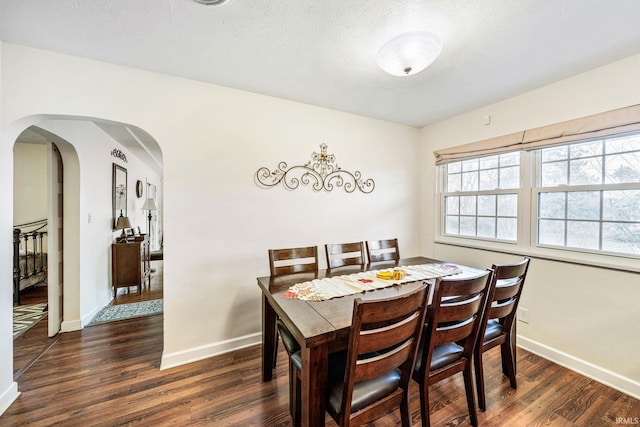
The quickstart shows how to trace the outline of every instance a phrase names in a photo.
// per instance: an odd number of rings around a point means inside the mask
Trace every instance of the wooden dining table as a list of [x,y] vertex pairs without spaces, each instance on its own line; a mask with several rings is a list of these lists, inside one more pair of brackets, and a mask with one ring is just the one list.
[[[329,270],[321,270],[316,273],[301,273],[282,276],[257,278],[258,285],[263,295],[262,302],[262,373],[263,381],[270,381],[272,377],[275,353],[277,346],[276,319],[281,319],[300,345],[302,362],[301,383],[301,413],[303,426],[323,426],[325,418],[326,386],[329,354],[346,348],[352,319],[354,299],[359,298],[365,300],[384,299],[409,293],[423,286],[425,280],[414,281],[375,290],[322,301],[309,301],[288,298],[282,295],[293,285],[311,280],[356,273],[369,270],[386,269],[401,266],[417,265],[444,262],[424,257],[403,258],[397,262],[382,262],[362,266],[352,266]],[[461,266],[463,274],[468,272],[474,274],[481,270],[469,267]]]

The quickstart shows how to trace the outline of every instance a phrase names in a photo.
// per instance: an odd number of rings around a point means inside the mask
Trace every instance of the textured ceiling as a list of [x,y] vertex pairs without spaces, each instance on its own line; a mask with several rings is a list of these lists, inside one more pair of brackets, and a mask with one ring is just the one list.
[[[205,6],[189,0],[0,0],[0,40],[218,84],[419,127],[547,84],[640,52],[640,0],[233,0],[221,6]],[[443,53],[425,72],[407,77],[395,77],[386,74],[376,66],[375,53],[385,41],[400,33],[414,30],[431,30],[443,40]]]

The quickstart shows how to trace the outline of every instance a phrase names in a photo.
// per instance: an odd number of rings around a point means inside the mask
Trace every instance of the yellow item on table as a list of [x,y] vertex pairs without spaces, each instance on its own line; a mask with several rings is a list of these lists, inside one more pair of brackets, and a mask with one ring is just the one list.
[[390,271],[386,271],[382,270],[384,271],[379,271],[376,275],[376,277],[381,279],[390,280],[393,278],[393,273]]

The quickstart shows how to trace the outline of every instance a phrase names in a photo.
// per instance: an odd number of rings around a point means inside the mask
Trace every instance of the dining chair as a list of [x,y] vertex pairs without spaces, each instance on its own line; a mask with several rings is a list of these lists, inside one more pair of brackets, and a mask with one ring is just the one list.
[[484,411],[486,407],[484,384],[483,361],[482,357],[484,352],[497,346],[501,348],[502,371],[509,378],[511,387],[517,389],[516,375],[515,346],[515,321],[517,309],[531,258],[525,257],[522,261],[512,264],[494,264],[492,268],[494,272],[487,305],[482,321],[474,353],[474,367],[476,378],[476,384],[479,408]]
[[[329,370],[327,378],[327,411],[340,427],[366,424],[399,407],[403,426],[411,426],[409,406],[409,388],[415,359],[423,327],[430,286],[426,284],[409,294],[383,299],[364,301],[358,297],[354,300],[352,317],[347,350],[329,355]],[[290,356],[295,372],[295,385],[292,398],[295,402],[294,426],[300,425],[302,360],[300,351]]]
[[[270,276],[275,277],[289,274],[309,272],[318,273],[318,255],[316,246],[309,247],[288,248],[280,249],[271,249],[268,251],[270,267]],[[290,395],[292,394],[293,386],[292,370],[291,366],[290,357],[293,353],[299,350],[300,346],[297,341],[281,319],[277,317],[276,322],[276,329],[273,358],[274,368],[277,360],[278,344],[278,337],[280,337],[289,358],[289,387]],[[293,416],[293,403],[290,399],[290,412]]]
[[472,358],[489,292],[492,274],[491,270],[487,270],[481,274],[463,278],[439,278],[435,280],[432,302],[427,311],[427,318],[416,361],[413,377],[419,385],[420,391],[421,417],[423,426],[430,426],[429,401],[429,386],[437,383],[462,371],[471,425],[477,426],[478,422],[475,408],[474,393],[472,378]]
[[365,266],[365,251],[363,242],[354,242],[352,243],[330,244],[325,244],[325,250],[327,262],[327,265],[329,269],[352,265],[356,265]]
[[400,257],[397,237],[393,239],[379,240],[371,240],[366,242],[366,250],[368,259],[370,263],[384,261],[398,261]]

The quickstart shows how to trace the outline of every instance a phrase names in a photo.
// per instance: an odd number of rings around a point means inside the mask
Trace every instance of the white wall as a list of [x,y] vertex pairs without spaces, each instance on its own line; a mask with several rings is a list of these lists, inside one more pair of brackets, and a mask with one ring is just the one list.
[[[0,354],[0,413],[4,412],[18,394],[17,385],[13,380],[13,358],[12,351],[5,351],[5,349],[12,348],[12,307],[13,303],[12,292],[12,277],[10,273],[12,269],[12,248],[4,244],[0,252],[0,281],[4,284],[0,293],[0,346],[3,350]],[[3,143],[0,137],[0,189],[0,205],[5,208],[0,210],[0,242],[7,242],[12,241],[13,201],[13,192],[5,190],[13,187],[13,144]],[[3,57],[4,43],[0,43],[0,71],[3,67]],[[0,101],[3,99],[4,89],[0,78]],[[5,135],[9,138],[13,136],[14,142],[21,131],[14,131],[13,135]],[[3,103],[0,102],[0,119],[3,115]]]
[[25,143],[19,143],[14,145],[14,187],[18,187],[22,190],[14,193],[13,224],[21,224],[47,218],[47,175],[46,152],[46,145]]
[[[637,358],[640,353],[640,275],[538,259],[533,259],[520,307],[529,308],[530,324],[518,323],[519,344],[636,396],[640,396],[640,365]],[[436,213],[433,208],[435,199],[435,172],[433,150],[458,145],[640,103],[640,86],[637,81],[640,70],[640,56],[634,56],[530,92],[467,113],[422,129],[420,146],[422,195],[420,208],[421,226],[421,251],[434,257],[484,267],[521,258],[436,243]],[[486,114],[491,116],[491,125],[483,126],[482,119]]]
[[[267,249],[272,248],[398,236],[404,256],[418,255],[418,163],[415,155],[418,133],[416,129],[251,93],[3,43],[2,48],[0,154],[8,149],[16,120],[36,114],[54,114],[95,117],[135,125],[145,130],[162,146],[164,162],[163,194],[164,234],[164,344],[163,367],[178,364],[261,341],[260,295],[255,278],[268,274]],[[260,189],[254,182],[254,174],[259,167],[275,168],[281,160],[293,165],[306,163],[323,142],[343,169],[362,172],[363,178],[374,178],[377,187],[372,194],[345,194],[343,190],[316,193],[307,187],[288,192],[282,188]],[[0,390],[10,389],[11,360],[0,359]],[[9,320],[3,318],[0,346],[10,343]],[[80,218],[85,218],[90,206],[83,190]],[[9,263],[0,260],[0,276],[10,277]],[[0,167],[0,184],[4,189],[11,177]],[[95,243],[81,236],[81,254]],[[95,258],[93,267],[101,271],[107,263]],[[0,212],[0,224],[10,223]]]

